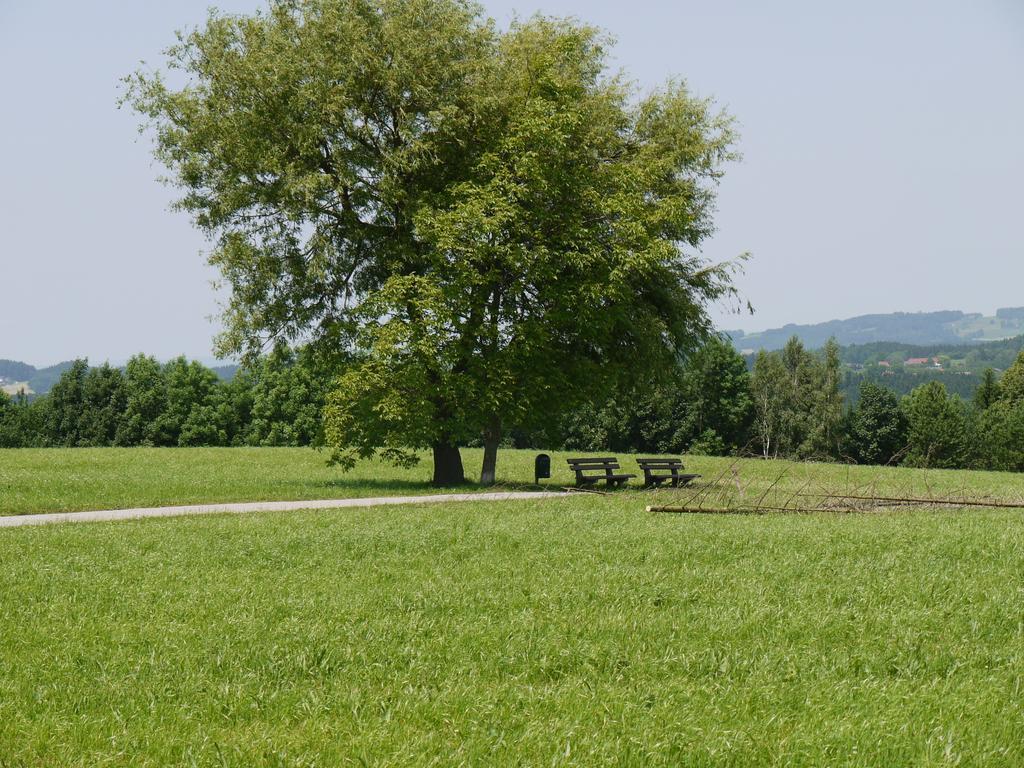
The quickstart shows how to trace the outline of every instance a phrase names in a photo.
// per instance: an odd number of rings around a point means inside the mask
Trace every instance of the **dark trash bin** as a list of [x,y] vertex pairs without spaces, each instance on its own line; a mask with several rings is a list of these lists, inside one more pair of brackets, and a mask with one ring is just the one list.
[[543,478],[551,478],[551,458],[548,454],[540,453],[535,459],[535,484],[539,485],[539,480]]

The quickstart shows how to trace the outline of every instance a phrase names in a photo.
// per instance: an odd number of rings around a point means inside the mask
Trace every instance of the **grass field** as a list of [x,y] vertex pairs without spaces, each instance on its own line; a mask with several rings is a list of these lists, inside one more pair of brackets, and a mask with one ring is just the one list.
[[[367,460],[348,473],[326,466],[327,454],[306,448],[131,448],[127,449],[0,449],[0,515],[222,502],[335,498],[417,494],[437,491],[428,484],[432,468],[428,457],[412,469],[400,469]],[[1024,475],[951,471],[909,471],[904,469],[696,457],[689,457],[686,467],[712,480],[720,479],[728,492],[736,491],[740,500],[751,501],[772,486],[770,501],[788,500],[788,494],[804,489],[863,489],[899,493],[909,491],[925,495],[963,494],[1018,499],[1024,497]],[[504,450],[499,452],[498,481],[504,487],[519,488],[533,484],[533,451]],[[552,453],[553,477],[544,484],[555,489],[572,484],[573,478],[565,463],[566,453]],[[482,451],[463,450],[465,468],[470,478],[478,476]],[[622,456],[624,470],[639,473],[631,457]]]
[[[646,514],[644,504],[682,494],[639,491],[534,501],[150,520],[3,530],[0,538],[0,766],[207,765],[256,766],[411,765],[1021,765],[1024,755],[1024,519],[1017,510],[887,511],[864,514],[725,516]],[[408,474],[368,465],[344,486],[313,452],[184,452],[139,452],[123,473],[113,451],[25,452],[0,454],[4,500],[12,488],[32,510],[210,498],[209,494],[354,493],[421,490],[427,466]],[[820,485],[1020,497],[1024,478],[1000,474],[918,472],[692,458],[688,464],[749,496],[773,486],[779,494]],[[501,457],[506,482],[529,482],[532,454],[507,452]],[[33,471],[56,475],[71,457],[77,468],[59,483],[30,483]],[[167,480],[148,476],[160,467],[192,470],[191,482]]]

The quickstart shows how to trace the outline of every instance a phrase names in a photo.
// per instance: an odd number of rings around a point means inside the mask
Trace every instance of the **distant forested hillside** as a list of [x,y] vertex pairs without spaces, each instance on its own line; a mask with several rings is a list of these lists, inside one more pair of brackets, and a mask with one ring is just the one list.
[[37,369],[33,366],[21,362],[10,360],[0,359],[0,378],[12,381],[27,381],[35,374]]
[[39,369],[31,365],[17,361],[2,359],[0,363],[0,384],[15,383],[22,384],[27,383],[30,391],[35,394],[47,393],[55,382],[60,378],[61,374],[72,365],[70,361]]
[[953,361],[962,361],[963,367],[970,371],[979,372],[988,366],[1003,371],[1012,364],[1024,347],[1024,335],[992,342],[917,345],[894,342],[877,342],[868,344],[844,346],[841,351],[841,358],[844,363],[855,365],[866,365],[883,361],[895,363],[914,358],[948,357]]
[[743,351],[772,350],[781,349],[792,336],[797,336],[808,348],[822,348],[829,338],[834,338],[841,346],[860,345],[882,342],[893,342],[911,345],[957,344],[1006,339],[1024,334],[1024,308],[1000,308],[993,317],[956,310],[935,312],[875,314],[808,325],[789,324],[783,327],[755,333],[728,331],[737,349]]
[[[1024,334],[1010,339],[979,343],[955,343],[918,345],[895,342],[875,342],[867,344],[841,346],[838,352],[842,370],[841,390],[847,406],[855,406],[858,401],[860,384],[870,382],[905,396],[922,384],[934,381],[941,383],[949,393],[970,399],[981,382],[984,371],[990,367],[998,374],[1009,368],[1024,349]],[[745,357],[748,369],[753,369],[757,353],[748,352]]]

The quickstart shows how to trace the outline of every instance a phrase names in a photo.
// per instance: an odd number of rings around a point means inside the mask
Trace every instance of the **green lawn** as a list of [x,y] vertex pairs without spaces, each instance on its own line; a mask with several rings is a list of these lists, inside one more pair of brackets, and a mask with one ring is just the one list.
[[[417,765],[1021,765],[1024,760],[1024,513],[1008,510],[932,511],[746,516],[646,514],[644,505],[683,494],[637,491],[531,501],[147,520],[0,530],[0,766],[209,765],[254,766]],[[697,471],[715,470],[749,497],[775,484],[779,494],[817,485],[1019,496],[1024,486],[1019,476],[920,472],[692,458]],[[211,493],[342,490],[312,452],[163,452],[165,466],[192,467],[200,479],[168,488],[167,503]],[[90,506],[155,497],[158,482],[140,469],[104,478],[105,451],[53,452],[54,460],[77,456],[79,481],[27,491],[27,465],[45,466],[45,453],[4,453],[4,481],[41,509],[74,502]],[[512,481],[527,480],[532,454],[507,452],[501,459]],[[358,477],[387,476],[388,470],[366,466]],[[428,470],[391,476],[416,484]],[[242,481],[234,473],[254,462]],[[424,489],[396,482],[394,490]]]
[[[327,453],[304,448],[147,448],[106,449],[0,449],[0,515],[215,502],[313,499],[418,494],[436,491],[428,483],[431,472],[429,457],[412,469],[399,469],[372,461],[362,462],[350,473],[326,466]],[[687,459],[687,469],[724,482],[725,489],[747,503],[772,486],[773,494],[767,501],[785,502],[793,491],[821,489],[871,489],[895,493],[988,495],[1016,499],[1024,497],[1024,475],[949,471],[911,472],[899,469],[692,457]],[[498,480],[505,488],[532,485],[534,451],[499,451]],[[552,453],[554,477],[546,484],[556,489],[573,482],[565,461],[566,453]],[[482,450],[463,450],[467,476],[478,477]],[[631,457],[621,456],[625,470],[640,473]]]

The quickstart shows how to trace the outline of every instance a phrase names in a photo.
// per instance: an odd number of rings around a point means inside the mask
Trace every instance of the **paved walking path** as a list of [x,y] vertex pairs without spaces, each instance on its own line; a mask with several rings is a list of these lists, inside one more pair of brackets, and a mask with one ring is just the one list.
[[497,501],[565,497],[569,494],[557,492],[491,492],[487,493],[458,493],[405,496],[287,501],[273,501],[207,504],[58,513],[0,516],[0,528],[70,522],[108,521],[143,518],[211,514],[288,511],[318,509],[353,508],[403,504],[420,504],[477,501]]

